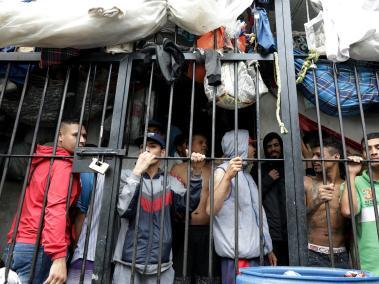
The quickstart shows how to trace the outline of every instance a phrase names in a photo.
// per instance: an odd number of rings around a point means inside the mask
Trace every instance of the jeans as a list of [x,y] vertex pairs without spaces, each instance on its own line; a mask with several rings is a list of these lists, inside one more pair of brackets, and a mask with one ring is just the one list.
[[[312,251],[313,250],[308,250],[308,266],[321,267],[331,267],[330,255],[329,254],[325,254]],[[347,252],[343,252],[341,253],[334,253],[334,263],[336,268],[342,268],[347,269],[351,268],[351,266],[349,262],[349,256]]]
[[[112,282],[114,284],[130,284],[131,272],[131,267],[116,262],[116,264]],[[157,274],[143,274],[136,272],[135,274],[134,283],[139,284],[157,284]],[[163,284],[170,284],[174,283],[174,277],[175,273],[172,267],[160,273],[160,282]]]
[[[32,265],[32,261],[34,249],[34,244],[16,243],[14,248],[12,261],[10,268],[17,273],[22,283],[25,284],[29,283],[29,281]],[[32,283],[35,284],[40,284],[44,282],[47,278],[49,274],[50,269],[52,262],[50,257],[44,253],[43,247],[40,248],[37,255],[34,276]],[[6,262],[9,250],[10,245],[8,245],[3,258],[4,262]]]
[[[76,284],[80,282],[81,266],[82,268],[83,259],[78,259],[76,260],[70,264],[69,268],[68,277],[66,283],[67,284]],[[94,262],[92,261],[87,260],[85,269],[84,274],[84,278],[83,283],[86,284],[91,284]]]
[[[235,264],[234,259],[226,258],[221,258],[221,278],[222,284],[234,284],[236,283],[235,278]],[[247,267],[255,267],[260,266],[260,257],[255,257],[257,258],[247,259],[239,259],[238,264],[238,268]],[[270,266],[269,261],[267,255],[265,255],[263,261],[263,265],[266,266]]]

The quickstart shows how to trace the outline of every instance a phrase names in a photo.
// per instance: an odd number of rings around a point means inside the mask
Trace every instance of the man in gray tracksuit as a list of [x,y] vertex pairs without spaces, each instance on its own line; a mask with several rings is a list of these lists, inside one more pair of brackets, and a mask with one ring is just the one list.
[[[120,284],[125,283],[130,283],[134,235],[138,201],[138,195],[142,194],[140,203],[141,207],[139,217],[137,246],[136,251],[136,271],[134,283],[156,283],[159,258],[159,241],[162,237],[161,268],[161,283],[169,284],[174,282],[174,271],[172,267],[172,256],[171,249],[172,237],[170,209],[174,206],[175,210],[184,211],[186,202],[186,189],[181,182],[168,174],[165,199],[162,203],[164,192],[164,172],[160,170],[160,161],[157,157],[165,157],[165,143],[162,136],[156,133],[148,133],[146,150],[140,154],[133,170],[123,170],[121,174],[120,188],[117,207],[121,220],[121,226],[115,251],[114,260],[116,265],[112,283]],[[192,163],[192,169],[190,184],[190,213],[196,208],[199,202],[202,185],[201,168],[196,165],[204,160],[205,156],[197,153],[192,153],[191,157]],[[163,236],[160,236],[160,223],[162,206],[164,206],[164,221]],[[142,145],[142,139],[137,139],[137,144]]]
[[[247,163],[243,159],[254,157],[255,149],[252,144],[252,139],[250,138],[247,130],[238,130],[238,154],[235,150],[235,140],[234,131],[230,131],[225,134],[222,140],[222,146],[224,157],[232,159],[218,166],[214,174],[214,182],[215,186],[214,193],[214,212],[215,216],[214,225],[214,239],[215,249],[218,255],[222,258],[221,263],[222,283],[229,284],[235,283],[235,271],[234,267],[235,251],[235,176],[238,175],[238,248],[238,267],[251,266],[255,266],[259,265],[260,248],[259,223],[259,215],[258,192],[257,187],[247,168]],[[272,251],[272,243],[268,228],[266,217],[263,208],[263,233],[265,264],[276,265],[276,258]],[[208,202],[207,212],[210,213],[210,199]]]

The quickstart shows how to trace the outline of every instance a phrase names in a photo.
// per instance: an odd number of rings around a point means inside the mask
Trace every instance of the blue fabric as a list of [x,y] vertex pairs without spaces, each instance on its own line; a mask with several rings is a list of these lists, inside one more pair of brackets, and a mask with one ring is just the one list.
[[[28,66],[28,64],[12,64],[11,67],[8,79],[13,82],[19,84],[24,84]],[[5,76],[8,64],[0,64],[0,78],[6,77]],[[0,52],[13,52],[15,51],[15,47],[11,46],[10,47],[0,48]]]
[[[317,87],[319,99],[320,110],[332,116],[338,116],[338,111],[336,95],[336,90],[333,75],[333,66],[332,62],[325,60],[320,60],[315,64],[317,65],[316,74]],[[343,116],[351,116],[359,114],[359,102],[355,83],[354,66],[351,62],[337,64],[338,76],[338,87],[340,94],[341,111]],[[359,81],[359,89],[361,94],[363,110],[366,110],[370,107],[377,105],[379,102],[378,87],[375,74],[379,69],[379,65],[376,65],[359,62],[357,66]],[[308,70],[304,79],[298,86],[303,95],[311,102],[315,104],[314,86],[312,70]],[[304,62],[304,58],[295,58],[295,65],[296,73],[299,72]]]
[[91,195],[93,189],[94,173],[80,173],[80,178],[82,189],[78,199],[77,204],[76,206],[79,208],[82,213],[86,213],[88,209],[90,203]]
[[260,14],[259,15],[257,34],[257,39],[260,50],[260,52],[264,54],[269,53],[276,51],[276,48],[274,38],[271,31],[270,26],[268,15],[266,9],[265,9],[261,7],[256,7],[254,12],[254,9],[252,9],[252,12]]
[[[16,243],[14,249],[12,262],[10,268],[17,273],[22,284],[28,284],[30,275],[34,250],[34,244]],[[50,269],[52,262],[50,257],[45,254],[43,248],[41,247],[38,252],[35,269],[34,276],[32,283],[43,283],[47,278],[49,274]],[[5,250],[5,254],[3,258],[5,263],[8,253],[9,249],[9,245]]]

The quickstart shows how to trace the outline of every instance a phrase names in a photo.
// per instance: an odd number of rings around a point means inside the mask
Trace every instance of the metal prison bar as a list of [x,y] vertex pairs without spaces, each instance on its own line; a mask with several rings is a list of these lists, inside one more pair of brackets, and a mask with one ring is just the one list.
[[[20,217],[24,199],[26,186],[27,186],[31,160],[35,145],[42,113],[49,80],[49,70],[47,70],[43,92],[37,117],[36,126],[34,132],[30,155],[20,155],[18,156],[28,157],[28,164],[21,194],[21,198],[18,207],[16,215],[16,220],[6,264],[6,276],[8,275],[9,267],[12,260],[12,256],[18,227],[20,221]],[[50,173],[54,159],[57,158],[62,158],[62,156],[56,156],[55,154],[57,146],[58,133],[66,98],[68,82],[70,77],[70,68],[68,68],[65,83],[62,99],[54,142],[54,148],[49,169],[49,173]],[[11,140],[8,152],[6,156],[6,161],[10,159],[14,140],[16,133],[21,112],[23,101],[28,84],[30,65],[29,63],[28,71],[25,78],[23,90],[17,113]],[[48,174],[48,179],[45,191],[45,195],[43,203],[43,209],[40,220],[39,225],[36,244],[32,262],[32,266],[30,278],[32,280],[36,262],[36,254],[38,253],[43,221],[44,209],[46,208],[47,198],[47,194],[49,187],[49,180],[50,174]],[[80,127],[83,123],[84,107],[88,89],[89,79],[91,67],[89,73],[88,71],[86,86],[81,109],[80,118]],[[1,185],[1,189],[3,189],[4,182],[8,168],[8,162],[6,162],[4,167]],[[72,178],[72,174],[70,180],[69,192],[66,203],[67,213],[68,215],[69,198],[71,194]],[[8,79],[10,64],[8,64],[6,79]],[[103,112],[103,120],[104,122],[105,107],[104,105]],[[77,138],[80,137],[80,130],[77,136]],[[108,94],[108,90],[105,97],[107,98]],[[77,140],[76,145],[80,142]],[[109,90],[109,80],[108,82],[108,88]],[[5,86],[2,92],[4,93]],[[101,137],[102,133],[100,133]]]
[[[97,241],[97,246],[93,279],[94,283],[108,283],[111,275],[112,235],[114,231],[115,213],[121,164],[121,159],[113,155],[109,162],[111,170],[105,177],[104,190],[110,194],[104,194],[100,223],[100,228]],[[292,130],[290,135],[284,137],[285,141],[290,142],[283,145],[295,145],[299,146],[297,119],[296,115],[290,114],[297,114],[297,108],[293,82],[286,74],[293,74],[293,64],[286,64],[286,60],[291,61],[292,44],[285,37],[285,31],[288,32],[288,2],[276,1],[277,14],[281,15],[277,20],[279,56],[281,69],[281,76],[283,80],[283,91],[282,112],[284,121]],[[301,241],[306,239],[304,228],[296,225],[304,216],[304,208],[301,202],[302,198],[301,171],[295,171],[295,164],[297,169],[301,168],[298,151],[300,147],[293,149],[287,146],[284,150],[286,169],[294,169],[286,172],[286,184],[288,188],[295,184],[295,191],[287,190],[287,205],[295,203],[299,206],[287,206],[289,224],[294,230],[287,230],[292,238],[299,241],[290,243],[291,264],[304,264],[306,260],[306,248]],[[122,148],[123,133],[129,100],[129,89],[133,64],[141,57],[137,56],[107,57],[100,60],[104,62],[116,62],[119,67],[110,138],[109,149],[118,149]],[[211,149],[212,153],[210,158],[213,172],[216,158],[214,150],[215,146],[216,108],[214,99],[212,103],[212,144]],[[60,112],[54,142],[54,153],[57,146],[57,136],[63,113],[68,83],[70,79],[70,68],[68,68]],[[257,55],[241,54],[232,54],[224,56],[223,60],[243,60],[250,59],[271,60],[272,57],[263,58]],[[260,244],[261,252],[260,261],[263,262],[262,219],[262,198],[259,185],[260,229]],[[212,214],[211,214],[209,262],[209,276],[212,277],[212,246],[213,206],[211,206]],[[83,123],[84,106],[89,86],[90,70],[87,75],[85,94],[82,104],[79,124]],[[189,215],[187,198],[186,220],[185,247],[183,251],[187,251],[188,233],[188,223]],[[105,98],[98,146],[100,145],[102,134],[107,100]],[[88,212],[89,222],[87,230],[85,255],[88,248],[88,235],[91,225],[92,209]],[[168,129],[170,130],[171,120],[173,87],[171,85]],[[40,232],[42,228],[42,217],[39,228],[39,235],[33,259],[34,267],[36,255],[39,245]],[[235,137],[237,137],[238,121],[238,110],[235,104]],[[144,137],[144,145],[146,144],[147,122],[150,111],[146,111]],[[35,145],[41,112],[39,112],[33,139]],[[21,102],[12,136],[14,137],[20,115],[22,103]],[[211,175],[210,195],[212,200],[214,185],[213,175]],[[96,58],[90,58],[77,63],[98,62]],[[193,84],[191,103],[191,110],[194,108],[193,100],[195,93]],[[190,119],[190,137],[192,137],[193,115]],[[257,121],[259,117],[259,96],[257,96]],[[236,257],[238,254],[238,233],[236,233]],[[268,159],[261,159],[259,155],[257,161],[260,170],[260,163]],[[260,127],[257,123],[257,138],[260,138]],[[23,197],[27,184],[27,179],[25,178],[23,188]],[[81,282],[83,281],[84,263],[81,270]],[[186,58],[192,60],[195,58],[190,54],[186,54]],[[152,66],[150,83],[152,83],[154,70]],[[109,88],[111,69],[108,78],[107,95]],[[173,158],[168,157],[164,159],[167,170],[167,161]],[[186,271],[185,257],[183,273],[185,277]],[[100,148],[96,157],[103,156]],[[29,156],[29,165],[32,157],[33,147]],[[51,163],[58,157],[51,155]],[[8,151],[8,158],[15,157]],[[21,211],[22,206],[20,204],[17,211]],[[194,72],[191,79],[194,85]],[[45,198],[47,198],[48,187],[47,185]],[[17,225],[21,212],[18,212]],[[5,186],[3,180],[0,190]],[[167,134],[167,146],[170,138]],[[258,142],[258,153],[260,153],[260,146]],[[165,171],[165,182],[167,178],[167,171]],[[161,219],[161,228],[165,220]],[[151,94],[151,87],[149,87],[149,97]],[[150,106],[150,99],[148,99],[148,109]],[[92,189],[94,196],[96,186]],[[10,65],[9,63],[7,75],[9,72]],[[10,259],[6,265],[9,267]],[[45,87],[43,98],[46,94]],[[193,68],[197,63],[193,62]],[[13,247],[15,237],[13,236]],[[23,84],[25,89],[27,84]],[[239,147],[235,143],[235,148]]]
[[[336,93],[336,98],[338,115],[338,119],[341,136],[342,153],[345,157],[338,159],[339,162],[343,163],[346,174],[346,180],[350,212],[354,212],[353,206],[352,195],[351,182],[349,178],[348,162],[350,161],[347,157],[346,141],[342,115],[340,93],[338,85],[338,64],[332,63],[333,76]],[[320,112],[319,100],[316,74],[314,68],[312,68],[313,79],[316,111],[321,159],[302,159],[305,161],[313,161],[317,160],[322,162],[322,173],[323,185],[327,184],[326,174],[324,164],[326,162],[335,162],[335,160],[324,158],[324,151],[321,119]],[[354,62],[354,72],[355,86],[359,103],[360,116],[364,145],[362,146],[367,154],[368,152],[367,131],[362,101],[362,96],[360,92],[360,87],[358,72],[356,64]],[[360,269],[360,264],[356,226],[356,218],[352,213],[350,219],[352,226],[352,239],[353,243],[352,250],[352,262],[354,268]],[[373,162],[369,156],[361,161],[368,164],[368,174],[370,178],[370,183],[374,207],[373,208],[378,236],[379,236],[379,223],[377,203],[376,194],[373,179],[371,164]],[[326,216],[328,231],[330,259],[332,265],[334,268],[334,255],[332,251],[333,245],[333,235],[331,229],[331,225],[330,210],[327,202],[326,204]],[[377,79],[377,84],[379,87],[379,82]],[[378,73],[376,73],[376,77],[378,77]]]

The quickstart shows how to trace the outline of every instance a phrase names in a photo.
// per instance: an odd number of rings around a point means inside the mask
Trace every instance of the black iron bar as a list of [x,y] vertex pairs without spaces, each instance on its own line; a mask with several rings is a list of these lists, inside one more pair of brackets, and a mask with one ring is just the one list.
[[[183,261],[183,280],[186,281],[187,273],[187,267],[188,245],[189,222],[190,216],[189,218],[190,195],[190,182],[192,162],[189,158],[187,169],[187,192],[186,201],[185,224],[184,236]],[[196,62],[192,62],[192,85],[191,92],[190,115],[190,119],[188,145],[188,153],[190,159],[192,150],[193,128],[194,110],[195,86],[195,78]]]
[[28,158],[28,163],[26,169],[23,185],[15,217],[15,224],[13,229],[11,241],[6,261],[5,279],[8,280],[8,276],[10,267],[13,257],[13,253],[16,240],[16,236],[17,234],[21,216],[23,204],[24,204],[24,200],[27,184],[28,186],[28,179],[30,171],[32,159],[39,129],[41,118],[49,81],[49,69],[48,67],[46,74],[44,87],[40,103],[35,127],[33,136],[30,150],[30,154]]
[[[31,282],[33,280],[34,276],[35,267],[41,239],[42,230],[44,223],[45,207],[46,209],[48,193],[50,185],[51,172],[54,162],[54,158],[50,158],[49,172],[48,170],[46,185],[44,191],[44,198],[43,200],[41,214],[38,227],[36,240],[33,255],[32,261],[31,270],[29,281]],[[61,124],[67,93],[70,76],[71,68],[68,66],[62,99],[58,118],[57,125],[54,138],[54,142],[52,156],[56,155],[56,153],[58,142],[59,132]]]
[[[318,92],[316,75],[315,70],[312,68],[314,88],[315,99],[318,130],[320,149],[321,160],[322,168],[322,173],[323,185],[327,185],[327,179],[325,167],[324,153],[323,140],[321,123],[319,103],[319,99]],[[325,209],[327,225],[328,235],[329,247],[331,266],[335,268],[334,260],[333,239],[331,222],[330,211],[330,206],[329,202],[325,202]]]
[[[95,174],[93,178],[93,184],[90,202],[90,206],[86,217],[88,221],[87,224],[85,242],[84,244],[83,261],[81,268],[80,277],[80,282],[78,283],[83,283],[84,279],[87,258],[88,252],[89,240],[91,231],[93,215],[93,210],[95,199],[97,184],[97,174]],[[108,102],[109,90],[111,78],[112,68],[112,64],[110,64],[108,75],[107,83],[104,100],[101,120],[100,129],[98,140],[98,147],[101,147],[103,135],[103,131],[106,112]],[[100,159],[100,155],[98,155],[97,159]],[[98,186],[103,186],[102,184]],[[96,68],[95,73],[96,75]]]
[[[340,94],[338,85],[337,68],[336,64],[332,62],[333,75],[336,94],[336,98],[338,111],[339,126],[340,128],[342,147],[344,157],[347,158],[347,154],[346,145],[342,115],[340,99]],[[352,227],[353,227],[352,233],[354,245],[354,253],[356,253],[356,257],[355,264],[357,269],[360,269],[359,252],[358,248],[356,246],[357,242],[355,216],[351,216]],[[348,192],[349,206],[350,210],[354,209],[353,208],[352,199],[352,195],[350,179],[346,177],[345,183],[346,181]],[[345,160],[344,165],[347,177],[349,176],[348,166],[348,162]]]
[[[162,200],[162,204],[160,220],[160,231],[158,259],[157,283],[158,284],[160,284],[160,280],[162,260],[162,254],[163,236],[164,232],[163,228],[164,224],[165,204],[166,197],[167,183],[168,173],[167,175],[168,167],[168,161],[167,159],[163,162],[165,163],[164,170],[163,191]],[[169,157],[168,156],[170,142],[171,126],[172,113],[173,99],[174,87],[174,83],[172,83],[170,87],[169,109],[168,112],[167,130],[166,137],[166,147],[165,158]]]
[[[238,172],[235,177],[234,191],[235,201],[234,199],[235,213],[235,257],[234,261],[235,269],[235,278],[239,273],[238,269],[239,249],[239,219],[238,221],[239,216],[238,212],[239,206],[239,198],[238,193],[239,195],[238,184]],[[235,138],[234,145],[234,156],[237,157],[238,155],[238,91],[239,93],[238,84],[238,62],[234,62],[234,100],[235,98],[234,105],[234,140]],[[237,36],[234,40],[234,52],[237,53],[237,43],[238,39]]]
[[7,83],[8,85],[9,76],[11,65],[11,63],[9,63],[8,62],[7,67],[3,83],[3,86],[1,90],[0,97],[0,110],[1,108],[1,107],[3,99],[6,89]]
[[[141,198],[142,194],[143,186],[143,176],[141,176],[140,181],[140,188],[136,190],[140,190],[138,197],[137,207],[136,211],[135,228],[133,238],[133,252],[132,257],[131,276],[130,280],[132,284],[134,283],[135,276],[136,270],[137,245],[138,237],[138,230],[140,219]],[[146,149],[147,138],[149,118],[150,114],[151,102],[152,94],[152,90],[154,74],[155,62],[153,61],[152,63],[150,76],[148,96],[147,99],[147,106],[145,114],[144,134],[143,145],[143,149]],[[149,249],[147,253],[150,253]],[[151,241],[149,239],[149,244]]]
[[[258,161],[258,188],[259,220],[259,236],[260,240],[259,244],[260,254],[260,266],[264,265],[264,246],[263,223],[263,211],[262,194],[262,190],[261,163],[262,162]],[[260,108],[259,85],[259,76],[258,61],[254,67],[256,72],[255,83],[256,105],[256,115],[257,147],[257,154],[258,160],[261,156],[260,139],[261,135],[260,130]]]
[[[105,190],[109,190],[110,194],[104,194],[102,202],[103,203],[104,211],[100,214],[100,218],[103,218],[102,214],[106,215],[108,210],[108,217],[105,223],[103,223],[106,227],[107,236],[102,235],[99,241],[100,230],[99,229],[97,243],[101,245],[100,254],[104,254],[104,259],[102,264],[104,269],[102,272],[101,278],[103,283],[110,283],[112,269],[113,245],[113,241],[107,241],[112,239],[115,232],[115,220],[117,213],[117,202],[122,164],[120,159],[114,159],[109,166],[114,167],[114,171],[109,173],[104,182]],[[129,96],[129,89],[133,67],[133,61],[127,56],[119,65],[116,92],[112,118],[111,130],[109,142],[109,147],[113,147],[119,149],[123,147],[123,137],[125,126],[125,120]],[[123,89],[123,93],[119,93],[120,89]],[[96,254],[99,249],[97,245]],[[120,101],[120,94],[123,97]],[[120,102],[120,108],[118,105],[119,100]]]
[[[209,264],[208,273],[208,277],[213,280],[213,239],[214,219],[215,215],[214,214],[214,193],[215,185],[214,181],[215,163],[215,142],[216,136],[215,138],[216,122],[216,88],[215,86],[213,92],[214,94],[212,100],[212,113],[211,148],[211,155],[210,159],[211,163],[211,172],[209,188],[210,204],[210,213],[209,236],[209,253],[208,266]],[[214,42],[217,42],[216,38]]]
[[[377,197],[374,183],[371,162],[372,162],[369,153],[368,145],[367,132],[365,120],[364,112],[362,104],[362,96],[360,92],[360,87],[359,78],[356,65],[354,65],[354,71],[356,88],[359,102],[360,115],[361,119],[362,129],[365,146],[366,158],[369,159],[368,168],[368,172],[370,179],[371,192],[372,194],[374,211],[376,226],[378,237],[379,240],[379,218],[378,214]],[[350,208],[351,212],[355,212],[351,210],[354,208]],[[379,85],[377,85],[378,89],[379,91]],[[353,214],[350,215],[353,216]]]
[[[97,284],[104,283],[111,283],[112,262],[111,260],[114,252],[112,239],[115,237],[115,227],[117,215],[117,199],[119,191],[119,186],[120,182],[119,178],[121,170],[121,160],[117,154],[115,159],[114,157],[108,162],[111,169],[104,178],[104,191],[108,194],[104,194],[101,201],[101,207],[99,217],[99,227],[96,242],[96,246],[94,266],[92,278],[92,282]],[[123,146],[123,135],[125,127],[125,121],[129,95],[129,87],[133,62],[128,55],[125,55],[117,66],[117,84],[115,90],[115,96],[113,106],[113,114],[111,117],[111,125],[109,143],[108,147],[111,149],[120,149],[114,152],[116,155]]]
[[[95,89],[95,85],[97,72],[97,65],[94,65],[93,78],[92,80],[90,89],[89,94],[89,101],[88,114],[85,125],[85,127],[88,131],[89,121],[91,117],[92,105],[93,98],[93,94]],[[87,104],[86,100],[85,103],[86,104]]]
[[[79,121],[79,127],[76,139],[76,148],[78,147],[80,142],[85,110],[86,105],[89,86],[92,69],[92,64],[91,64],[88,71],[87,75],[85,88],[82,103]],[[86,238],[89,237],[89,232],[92,219],[92,214],[93,208],[92,208],[94,200],[96,185],[97,177],[97,173],[94,177],[94,179],[91,198],[90,202],[90,206],[88,214],[89,214],[89,223],[87,227],[87,233]],[[86,261],[88,250],[88,241],[87,244],[85,242],[83,260],[81,268],[79,283],[83,283],[84,279],[84,273],[86,265]],[[72,189],[73,179],[74,177],[72,173],[70,179],[69,188],[66,201],[66,215],[69,219],[69,214],[70,202]],[[93,86],[96,75],[96,66],[95,64],[94,73],[94,77],[92,85],[92,90],[90,96],[90,101],[92,96]],[[90,111],[91,107],[90,106],[88,115],[90,115]],[[87,132],[88,130],[88,122],[87,124]],[[91,101],[90,104],[91,106]]]
[[[80,116],[79,121],[79,127],[77,135],[76,140],[75,148],[78,148],[80,141],[83,123],[84,114],[85,110],[86,102],[88,93],[90,78],[92,70],[92,64],[91,64],[88,71],[86,80],[86,84],[82,101]],[[70,198],[71,198],[72,188],[73,178],[73,174],[70,175],[69,187],[66,202],[66,217],[69,218]]]
[[[9,145],[7,155],[11,155],[9,156],[12,157],[11,153],[12,153],[13,148],[16,135],[20,118],[23,103],[28,85],[29,80],[30,68],[30,64],[29,64],[27,69],[27,73],[25,78],[24,85],[20,99],[17,111],[16,116]],[[8,169],[10,159],[11,158],[7,157],[6,158],[3,165],[3,171],[0,183],[0,196],[1,196],[5,181]]]

